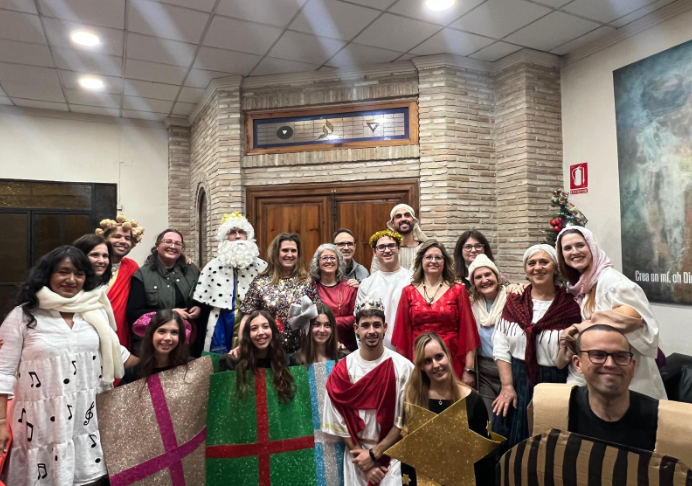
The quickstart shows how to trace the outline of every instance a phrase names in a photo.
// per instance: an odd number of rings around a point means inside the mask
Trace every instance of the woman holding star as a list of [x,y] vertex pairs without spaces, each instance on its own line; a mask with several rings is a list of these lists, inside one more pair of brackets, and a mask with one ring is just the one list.
[[[454,370],[452,357],[444,340],[434,333],[426,332],[417,337],[414,344],[414,367],[405,390],[404,426],[409,423],[415,405],[439,414],[461,400],[465,400],[465,411],[468,418],[468,428],[482,436],[490,439],[488,428],[489,420],[487,410],[480,395],[469,386],[460,381]],[[477,462],[474,466],[477,485],[494,485],[494,455],[490,455]],[[402,462],[402,483],[411,486],[417,486],[416,469]],[[460,436],[450,429],[448,439],[451,447]],[[456,448],[463,451],[463,443]]]

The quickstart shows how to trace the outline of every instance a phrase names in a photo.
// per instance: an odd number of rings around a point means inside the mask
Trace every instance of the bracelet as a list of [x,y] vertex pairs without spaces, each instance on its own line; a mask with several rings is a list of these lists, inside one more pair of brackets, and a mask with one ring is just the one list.
[[476,371],[473,369],[468,368],[464,368],[464,372],[465,371],[472,374],[476,374]]
[[376,463],[377,461],[377,460],[374,454],[372,449],[369,449],[369,454],[372,461]]

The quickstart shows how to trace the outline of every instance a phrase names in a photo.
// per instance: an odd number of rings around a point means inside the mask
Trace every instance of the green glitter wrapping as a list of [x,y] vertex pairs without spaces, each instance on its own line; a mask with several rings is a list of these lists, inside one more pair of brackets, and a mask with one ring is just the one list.
[[[250,384],[248,397],[244,400],[239,399],[235,392],[236,372],[224,372],[212,375],[210,383],[207,446],[245,444],[251,444],[257,441],[257,414],[254,384]],[[266,386],[269,434],[269,440],[274,441],[313,436],[312,412],[309,385],[309,377],[306,367],[291,367],[296,386],[296,396],[289,404],[280,404],[272,383],[272,370],[266,370]],[[269,474],[272,486],[302,486],[316,484],[316,468],[314,448],[271,454],[269,458],[270,468]],[[236,486],[256,486],[259,482],[259,460],[256,456],[230,458],[206,458],[206,485],[211,486],[225,486],[229,484]]]

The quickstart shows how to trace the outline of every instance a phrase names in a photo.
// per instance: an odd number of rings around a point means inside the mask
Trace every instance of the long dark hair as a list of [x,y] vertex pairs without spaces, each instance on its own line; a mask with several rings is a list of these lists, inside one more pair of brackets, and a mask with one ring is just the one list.
[[456,244],[454,252],[455,271],[457,279],[464,280],[468,280],[468,268],[463,257],[463,246],[469,238],[473,238],[484,246],[484,253],[493,263],[495,260],[487,238],[478,230],[473,229],[464,232],[459,238]]
[[[337,334],[337,326],[335,317],[330,307],[321,302],[316,305],[318,316],[323,314],[327,316],[332,332],[326,344],[326,355],[329,360],[337,361],[339,353],[339,344]],[[313,339],[312,328],[317,318],[310,320],[309,330],[302,338],[300,353],[300,363],[308,366],[316,361],[317,357],[317,349]]]
[[50,288],[50,279],[56,268],[63,260],[69,259],[76,268],[85,273],[85,280],[82,290],[87,291],[93,290],[100,285],[100,278],[95,275],[92,264],[84,252],[70,245],[63,245],[51,251],[38,260],[32,268],[26,281],[20,286],[16,301],[16,306],[21,306],[24,313],[29,319],[27,327],[34,328],[37,322],[31,311],[38,308],[39,301],[36,294],[41,288],[46,287]]
[[100,277],[102,285],[107,285],[109,282],[112,276],[113,248],[110,242],[100,235],[92,234],[86,234],[73,242],[72,246],[81,249],[87,256],[97,246],[102,245],[100,244],[106,245],[109,257],[109,262],[103,275]]
[[187,365],[190,356],[186,338],[185,328],[183,320],[177,312],[168,309],[164,309],[157,312],[152,318],[146,329],[141,345],[140,352],[140,361],[138,365],[141,378],[147,378],[155,373],[156,362],[155,357],[155,351],[153,343],[153,337],[157,329],[166,324],[172,320],[176,322],[178,328],[179,338],[178,344],[170,353],[168,357],[168,367],[174,367],[182,365]]
[[256,363],[256,349],[250,338],[250,329],[252,321],[258,316],[262,316],[268,321],[272,334],[266,358],[270,361],[273,374],[273,385],[281,403],[288,403],[293,399],[296,389],[293,377],[288,368],[288,361],[283,346],[278,328],[272,315],[267,310],[256,310],[250,314],[244,326],[241,338],[238,362],[236,368],[236,391],[242,397],[247,397],[250,389],[246,372],[251,371],[253,375],[258,375],[258,370]]
[[174,265],[179,267],[184,275],[185,273],[186,275],[188,266],[186,262],[186,257],[184,253],[185,247],[184,238],[181,232],[173,228],[167,228],[158,235],[156,239],[155,245],[151,248],[150,253],[145,262],[145,264],[150,265],[156,270],[161,264],[159,260],[157,246],[162,243],[162,241],[166,233],[175,233],[179,235],[182,243],[181,254],[176,261]]
[[[561,233],[557,239],[556,246],[558,261],[558,268],[560,273],[564,280],[567,280],[570,284],[575,285],[579,280],[581,276],[580,272],[566,264],[562,250],[561,242],[563,237],[570,234],[576,234],[582,237],[588,248],[588,243],[582,233],[576,229],[568,229]],[[590,246],[589,251],[590,253]]]

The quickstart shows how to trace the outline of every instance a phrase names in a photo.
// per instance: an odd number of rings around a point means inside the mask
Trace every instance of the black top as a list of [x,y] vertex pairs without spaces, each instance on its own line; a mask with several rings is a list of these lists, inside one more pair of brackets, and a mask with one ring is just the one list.
[[619,421],[611,422],[600,419],[591,409],[588,399],[588,389],[585,385],[573,390],[570,400],[569,422],[568,431],[609,442],[645,450],[653,451],[655,447],[658,418],[658,400],[630,390],[630,407],[623,417]]
[[[489,421],[487,409],[480,395],[473,390],[466,398],[466,406],[469,425],[469,429],[489,439],[488,426]],[[474,464],[476,479],[477,486],[491,486],[495,484],[495,474],[496,455],[495,451]],[[451,406],[455,402],[452,400],[437,400],[429,399],[428,409],[437,414],[442,412]],[[402,478],[405,473],[411,482],[405,484],[412,486],[417,486],[417,481],[415,469],[407,464],[401,463]]]
[[[227,356],[219,362],[219,372],[230,371],[235,371],[239,361],[233,359],[229,355],[225,355]],[[256,367],[259,368],[271,369],[271,361],[267,358],[256,358]]]

